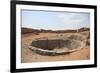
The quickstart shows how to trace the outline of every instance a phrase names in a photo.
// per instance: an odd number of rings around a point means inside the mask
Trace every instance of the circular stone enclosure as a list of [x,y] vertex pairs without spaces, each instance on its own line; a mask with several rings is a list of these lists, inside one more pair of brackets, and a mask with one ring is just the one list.
[[[75,40],[73,36],[70,37],[65,40],[61,39],[51,39],[53,40],[49,39],[45,39],[37,40],[32,41],[31,45],[30,46],[31,49],[35,52],[42,55],[47,55],[51,56],[52,55],[56,55],[67,54],[73,52],[79,48],[80,48],[80,49],[84,46],[82,41],[78,39],[77,40],[75,36]],[[65,48],[69,50],[65,50],[62,48]],[[57,50],[54,49],[57,48]]]

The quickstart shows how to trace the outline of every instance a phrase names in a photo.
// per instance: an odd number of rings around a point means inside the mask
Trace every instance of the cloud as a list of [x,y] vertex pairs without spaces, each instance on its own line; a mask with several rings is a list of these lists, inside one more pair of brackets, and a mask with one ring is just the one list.
[[83,27],[89,27],[89,20],[90,22],[89,18],[89,14],[83,13],[62,13],[64,14],[59,14],[58,17],[62,22],[63,24],[61,25],[66,25],[63,27],[68,28],[75,29]]
[[62,21],[63,23],[69,25],[67,24],[71,25],[76,24],[80,24],[83,20],[82,16],[78,17],[75,13],[68,13],[64,14],[59,14],[58,16]]
[[66,15],[64,14],[60,14],[59,13],[58,18],[65,18]]
[[64,24],[71,25],[77,24],[81,23],[81,20],[79,19],[63,19]]

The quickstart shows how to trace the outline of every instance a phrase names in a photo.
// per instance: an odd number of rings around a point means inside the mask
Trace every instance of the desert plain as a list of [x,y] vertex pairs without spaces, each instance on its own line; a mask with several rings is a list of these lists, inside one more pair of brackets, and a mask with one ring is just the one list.
[[[88,40],[90,40],[89,33],[90,35],[90,30],[87,28],[82,28],[77,31],[78,30],[74,30],[74,32],[70,31],[64,32],[52,32],[54,33],[50,32],[37,32],[29,31],[30,29],[21,28],[22,31],[21,36],[21,62],[24,63],[40,62],[47,62],[62,61],[68,61],[83,60],[89,60],[90,58],[90,43],[89,45],[90,41]],[[51,40],[52,39],[68,39],[70,36],[74,36],[72,37],[76,36],[75,39],[77,39],[81,41],[82,41],[82,42],[81,46],[83,47],[79,47],[75,52],[72,52],[68,54],[58,55],[52,56],[46,55],[42,55],[35,52],[30,48],[29,47],[34,40],[45,39]],[[73,45],[75,44],[71,45],[71,46],[75,46]],[[62,48],[59,49],[62,50]],[[69,38],[72,39],[74,38]],[[27,32],[28,31],[30,32]]]

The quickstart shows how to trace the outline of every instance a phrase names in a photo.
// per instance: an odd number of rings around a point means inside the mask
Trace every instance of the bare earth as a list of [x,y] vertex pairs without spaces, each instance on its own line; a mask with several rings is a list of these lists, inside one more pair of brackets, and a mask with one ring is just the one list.
[[[37,35],[30,33],[31,34],[26,34],[22,35],[22,42],[21,57],[21,62],[24,63],[39,62],[55,61],[67,61],[71,60],[69,61],[76,60],[89,60],[90,56],[90,50],[89,46],[85,46],[85,47],[75,52],[68,54],[56,56],[45,56],[34,53],[30,48],[29,50],[29,46],[33,40],[41,38],[47,38],[58,37],[59,39],[59,35],[63,35],[67,37],[71,35],[72,34],[79,34],[80,36],[80,33],[59,33],[61,34],[55,33],[41,33],[38,35]],[[86,31],[85,33],[87,33]]]

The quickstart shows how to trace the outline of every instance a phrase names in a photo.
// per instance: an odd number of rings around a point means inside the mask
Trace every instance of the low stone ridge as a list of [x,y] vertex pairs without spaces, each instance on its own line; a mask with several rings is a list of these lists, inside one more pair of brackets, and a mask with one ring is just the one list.
[[65,30],[50,30],[40,29],[36,29],[24,27],[21,28],[21,33],[23,34],[32,33],[36,34],[43,33],[76,33],[78,30],[78,32],[89,31],[90,29],[85,27],[83,28],[72,30],[73,29]]

